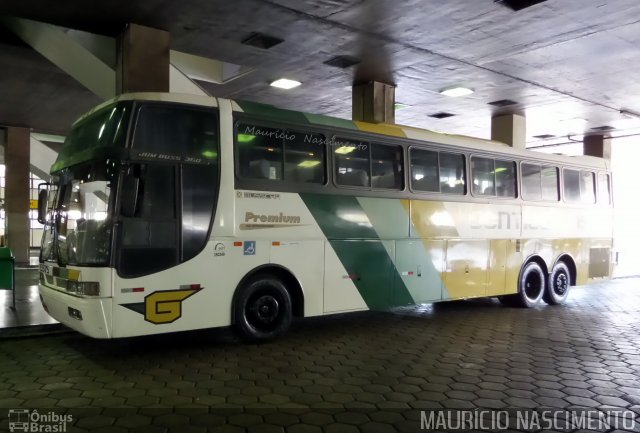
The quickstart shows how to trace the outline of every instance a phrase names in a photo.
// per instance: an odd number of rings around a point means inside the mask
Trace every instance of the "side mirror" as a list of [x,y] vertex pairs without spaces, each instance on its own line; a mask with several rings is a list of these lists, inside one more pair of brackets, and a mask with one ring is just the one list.
[[40,224],[46,224],[46,217],[48,201],[48,193],[47,189],[40,189],[38,193],[38,210],[37,219]]
[[126,174],[123,179],[121,191],[121,215],[125,217],[134,217],[138,206],[139,195],[140,191],[140,178],[135,174]]

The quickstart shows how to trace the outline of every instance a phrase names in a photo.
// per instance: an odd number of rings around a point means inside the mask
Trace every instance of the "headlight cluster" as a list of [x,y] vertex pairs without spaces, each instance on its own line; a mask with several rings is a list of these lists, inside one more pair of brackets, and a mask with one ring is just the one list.
[[98,282],[85,282],[73,281],[69,280],[67,283],[67,291],[74,294],[88,296],[99,296],[100,286]]

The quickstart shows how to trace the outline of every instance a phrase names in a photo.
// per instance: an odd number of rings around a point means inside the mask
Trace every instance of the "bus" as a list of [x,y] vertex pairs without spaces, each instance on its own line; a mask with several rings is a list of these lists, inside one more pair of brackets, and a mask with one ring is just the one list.
[[359,122],[210,97],[157,93],[124,94],[93,109],[75,122],[52,169],[52,183],[41,186],[38,216],[45,226],[40,259],[39,291],[43,306],[54,319],[92,338],[115,338],[231,326],[247,339],[261,341],[281,336],[295,318],[480,297],[497,297],[505,304],[527,307],[563,304],[572,286],[610,277],[615,260],[612,254],[612,191],[609,164],[605,159],[553,155],[515,149],[499,143],[402,126]]

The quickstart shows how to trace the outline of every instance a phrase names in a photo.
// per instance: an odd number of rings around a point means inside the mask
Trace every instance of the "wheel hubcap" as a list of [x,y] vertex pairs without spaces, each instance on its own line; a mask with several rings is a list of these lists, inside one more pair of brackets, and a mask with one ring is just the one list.
[[542,280],[538,274],[532,274],[534,273],[528,275],[525,281],[525,289],[524,287],[525,296],[532,302],[536,301],[541,293],[542,289]]
[[280,309],[280,303],[273,295],[263,295],[256,298],[251,302],[249,304],[247,310],[247,318],[250,324],[261,329],[267,328],[274,324],[279,317]]
[[556,277],[554,281],[554,290],[557,294],[561,296],[565,294],[568,288],[568,280],[567,275],[563,273],[559,273]]

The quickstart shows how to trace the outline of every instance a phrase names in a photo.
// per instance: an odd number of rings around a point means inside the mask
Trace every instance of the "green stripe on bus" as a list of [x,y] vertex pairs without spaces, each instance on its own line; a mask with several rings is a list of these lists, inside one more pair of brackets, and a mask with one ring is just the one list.
[[308,124],[308,120],[303,113],[295,111],[282,109],[269,105],[246,101],[236,101],[243,111],[243,112],[283,122],[288,122],[302,124]]
[[357,126],[355,125],[353,121],[342,119],[334,118],[322,115],[313,114],[305,113],[306,117],[311,124],[324,126],[329,127],[341,128],[345,129],[358,130]]
[[364,211],[355,197],[312,194],[299,194],[325,235],[367,305],[371,309],[383,309],[392,306],[412,304],[414,301],[399,274],[390,256]]

